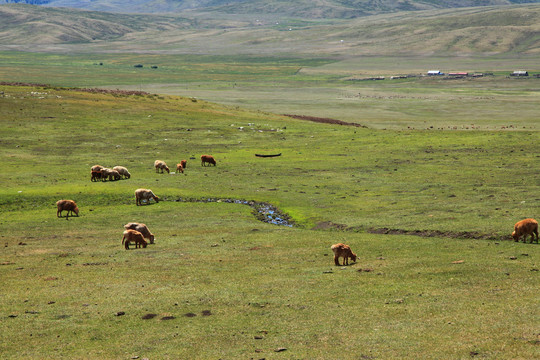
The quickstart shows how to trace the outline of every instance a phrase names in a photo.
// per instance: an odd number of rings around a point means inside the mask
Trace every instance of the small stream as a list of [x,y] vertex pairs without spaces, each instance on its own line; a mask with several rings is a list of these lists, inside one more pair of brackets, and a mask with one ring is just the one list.
[[260,221],[281,226],[294,227],[294,221],[285,213],[279,210],[278,208],[271,204],[266,202],[251,201],[238,199],[224,198],[185,198],[179,197],[173,201],[180,202],[211,203],[220,203],[220,202],[246,205],[251,207],[253,215]]

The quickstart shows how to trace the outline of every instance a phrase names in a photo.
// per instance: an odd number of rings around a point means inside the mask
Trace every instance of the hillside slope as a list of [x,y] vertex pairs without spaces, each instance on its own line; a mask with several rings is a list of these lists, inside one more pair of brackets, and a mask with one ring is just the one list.
[[222,0],[0,0],[0,3],[23,3],[56,7],[66,7],[100,11],[127,13],[159,13],[178,12],[192,9],[231,14],[252,14],[260,16],[269,15],[281,15],[308,18],[351,18],[363,16],[404,11],[412,11],[442,9],[481,6],[495,6],[532,3],[538,3],[540,0],[484,0],[480,1],[468,0],[317,0],[297,0],[293,1],[285,0]]
[[537,54],[540,50],[540,4],[507,7],[484,7],[414,12],[403,12],[350,19],[334,20],[303,20],[283,18],[257,20],[239,16],[223,17],[206,13],[197,15],[184,13],[180,16],[129,15],[21,5],[0,5],[0,18],[7,20],[0,22],[0,50],[13,50],[50,51],[55,44],[55,51],[62,48],[66,51],[92,51],[157,52],[162,53],[289,56],[329,57],[419,55],[491,55],[495,54],[518,55]]

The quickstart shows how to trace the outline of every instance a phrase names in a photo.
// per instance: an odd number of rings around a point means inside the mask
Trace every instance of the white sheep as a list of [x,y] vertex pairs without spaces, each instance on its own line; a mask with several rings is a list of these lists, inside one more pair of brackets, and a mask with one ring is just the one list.
[[159,198],[149,189],[138,189],[135,191],[136,201],[136,205],[142,205],[142,201],[146,201],[148,203],[150,199],[153,199],[157,202],[155,203],[159,202]]
[[122,176],[127,179],[129,179],[131,175],[130,174],[127,168],[126,168],[122,166],[116,166],[112,169],[115,170]]
[[164,169],[167,173],[170,173],[169,167],[167,166],[165,162],[160,160],[156,160],[154,163],[154,166],[156,170],[156,172],[159,172],[160,169],[162,174]]

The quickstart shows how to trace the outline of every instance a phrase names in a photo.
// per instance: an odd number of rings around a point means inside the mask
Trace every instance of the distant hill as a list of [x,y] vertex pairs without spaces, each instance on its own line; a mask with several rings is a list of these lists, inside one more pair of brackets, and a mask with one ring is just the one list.
[[200,13],[184,12],[179,14],[157,15],[123,14],[16,4],[0,5],[0,50],[59,51],[71,51],[94,52],[108,51],[232,55],[331,57],[347,58],[357,56],[432,56],[492,55],[501,54],[515,56],[540,54],[540,4],[499,7],[483,7],[406,12],[399,12],[347,19],[298,19],[275,16],[279,20],[211,12]]
[[531,3],[538,3],[540,0],[0,0],[0,4],[5,3],[23,3],[56,7],[66,7],[100,11],[127,13],[176,13],[187,10],[209,11],[230,14],[276,15],[317,19],[322,18],[352,18],[371,15],[404,11],[414,11],[483,6],[498,6]]

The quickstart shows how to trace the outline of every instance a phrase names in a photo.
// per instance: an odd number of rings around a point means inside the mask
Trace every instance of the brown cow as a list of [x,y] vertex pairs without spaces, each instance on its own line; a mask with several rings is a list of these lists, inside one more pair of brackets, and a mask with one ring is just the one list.
[[147,243],[144,239],[143,235],[139,232],[135,230],[129,229],[123,232],[122,244],[126,247],[124,248],[129,251],[129,243],[134,241],[136,249],[141,247],[145,248],[147,247]]
[[177,173],[178,172],[184,173],[184,168],[181,163],[178,163],[176,169]]
[[515,224],[514,229],[514,233],[513,231],[512,236],[515,242],[519,242],[520,237],[523,236],[523,242],[526,242],[527,235],[530,235],[531,237],[530,243],[533,243],[536,234],[536,242],[538,243],[539,239],[538,230],[538,223],[535,219],[530,218],[519,221]]
[[335,264],[336,266],[340,266],[339,262],[339,258],[342,257],[344,258],[343,265],[348,265],[348,261],[350,257],[353,262],[356,262],[357,256],[357,255],[352,252],[351,248],[347,245],[342,243],[338,243],[331,246],[331,248],[334,253],[334,258]]
[[67,211],[66,220],[67,220],[71,211],[72,215],[74,212],[78,218],[79,214],[79,210],[76,203],[72,200],[60,200],[56,202],[57,208],[57,217],[61,217],[62,210],[63,211]]
[[213,156],[209,155],[202,155],[201,158],[201,166],[207,166],[204,164],[208,163],[209,164],[214,164],[212,165],[216,166],[216,161]]
[[185,160],[181,160],[180,163],[182,165],[183,169],[185,169],[187,164],[187,161]]

